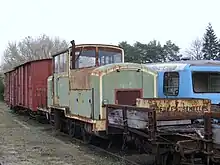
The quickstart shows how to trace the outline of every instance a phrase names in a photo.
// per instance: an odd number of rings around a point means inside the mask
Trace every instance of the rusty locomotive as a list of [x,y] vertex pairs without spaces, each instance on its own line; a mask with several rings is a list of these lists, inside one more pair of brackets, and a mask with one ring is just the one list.
[[[128,143],[132,142],[138,151],[154,155],[156,164],[170,165],[203,163],[204,164],[213,164],[219,161],[217,128],[213,131],[211,118],[220,116],[217,112],[215,113],[211,112],[211,103],[209,99],[165,98],[158,98],[157,83],[157,72],[143,64],[127,63],[124,62],[124,50],[114,45],[92,44],[85,44],[77,45],[72,41],[72,47],[53,55],[52,60],[47,60],[47,63],[41,64],[41,68],[47,68],[44,77],[38,78],[37,75],[32,83],[32,75],[19,76],[22,72],[19,66],[6,74],[6,89],[5,100],[7,104],[16,109],[29,109],[30,114],[39,118],[44,117],[54,124],[55,129],[68,132],[71,137],[82,137],[85,143],[90,143],[94,136],[98,136],[109,140],[111,145],[116,137],[121,137],[123,142],[122,149],[126,149]],[[31,72],[24,68],[29,65],[34,67],[35,61],[22,65],[24,74]],[[195,119],[204,119],[202,123],[197,123]],[[31,99],[31,102],[25,100],[29,95]],[[18,86],[19,91],[12,90]],[[47,67],[52,66],[50,71]]]

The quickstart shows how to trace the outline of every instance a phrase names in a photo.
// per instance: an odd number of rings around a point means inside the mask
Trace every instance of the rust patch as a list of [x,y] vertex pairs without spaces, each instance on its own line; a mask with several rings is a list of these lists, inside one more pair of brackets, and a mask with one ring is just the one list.
[[214,111],[220,112],[220,105],[218,104],[212,104],[211,106],[211,110]]
[[109,72],[114,72],[118,70],[134,70],[143,69],[141,64],[128,63],[124,63],[116,64],[117,63],[109,65],[108,66],[104,66],[100,68],[94,70],[92,74],[97,76],[101,76],[111,73]]
[[75,115],[71,115],[65,114],[66,117],[69,118],[85,122],[86,123],[88,123],[92,124],[92,131],[96,132],[101,131],[105,131],[106,129],[106,120],[94,120],[84,117]]
[[96,67],[92,67],[88,68],[84,68],[72,70],[70,72],[70,89],[89,89],[91,88],[91,84],[90,77],[91,73],[94,69]]
[[180,99],[176,99],[164,98],[166,99],[156,98],[151,99],[145,98],[138,98],[136,101],[136,105],[139,107],[153,108],[156,110],[157,120],[176,120],[193,119],[203,117],[205,111],[211,111],[211,101],[207,99],[184,99],[186,98]]
[[87,118],[82,116],[76,115],[70,114],[72,115],[66,114],[64,115],[68,118],[70,118],[74,119],[88,123],[95,123],[95,120],[93,120],[89,118]]
[[96,122],[93,128],[93,131],[105,131],[106,129],[106,120],[96,120]]
[[53,96],[54,101],[53,99],[54,103],[52,104],[56,105],[59,105],[59,101],[57,96]]
[[211,111],[213,112],[207,112],[206,111],[205,116],[211,116],[211,117],[216,119],[220,119],[220,112],[215,112]]

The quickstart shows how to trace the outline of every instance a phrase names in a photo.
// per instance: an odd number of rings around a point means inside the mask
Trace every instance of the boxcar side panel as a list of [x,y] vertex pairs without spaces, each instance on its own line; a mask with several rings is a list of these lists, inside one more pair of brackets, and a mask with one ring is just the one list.
[[13,87],[14,83],[14,79],[12,78],[14,74],[14,71],[12,71],[9,76],[10,86],[9,100],[9,103],[11,107],[13,103],[13,94],[14,90]]
[[15,69],[11,74],[10,79],[11,77],[11,97],[10,95],[11,99],[11,105],[14,106],[15,104],[15,84],[16,80],[15,73]]
[[8,73],[7,77],[8,75],[8,81],[9,82],[5,83],[6,88],[8,88],[7,94],[8,96],[7,95],[8,99],[8,103],[6,104],[10,105],[10,95],[11,91],[10,93],[11,86],[10,77],[10,73]]
[[14,89],[15,81],[15,76],[14,78],[15,71],[13,71],[12,73],[11,71],[10,78],[10,82],[11,80],[10,87],[11,85],[10,90],[10,105],[13,106],[14,102],[14,91],[15,93]]
[[29,95],[28,100],[28,108],[30,108],[31,110],[32,106],[33,95],[32,88],[33,84],[32,79],[32,63],[28,64],[28,97]]
[[14,82],[12,78],[13,74],[13,71],[12,71],[9,76],[10,85],[9,94],[9,104],[12,105],[12,102],[13,98],[12,100],[13,93],[12,95],[13,91],[12,86],[13,86],[13,82]]
[[27,107],[28,107],[28,65],[27,63],[24,67],[24,106]]
[[19,93],[18,88],[18,69],[16,69],[14,75],[15,79],[14,92],[14,102],[13,106],[17,106],[18,104],[18,91]]
[[[28,62],[15,68],[15,69],[9,72],[5,73],[5,98],[4,98],[7,104],[12,106],[13,107],[20,106],[36,111],[39,104],[38,102],[40,98],[40,105],[44,107],[48,106],[47,105],[47,79],[52,73],[52,59],[43,59],[45,60],[40,60],[36,61]],[[40,96],[38,100],[37,95],[37,93],[36,92],[38,88],[40,92]]]
[[15,106],[16,104],[16,88],[17,90],[16,86],[17,82],[16,84],[17,80],[16,71],[16,69],[13,74],[13,80],[14,78],[13,87],[13,101],[12,105]]
[[17,106],[26,107],[25,104],[24,97],[25,93],[24,84],[24,75],[25,77],[24,72],[25,65],[26,64],[22,65],[16,68],[16,72],[17,72],[16,76],[17,81],[16,84],[17,82],[16,99],[17,100],[16,103]]
[[21,103],[23,107],[25,107],[24,100],[24,69],[25,65],[22,65],[21,70]]
[[17,92],[16,95],[17,93],[16,102],[17,107],[19,105],[20,97],[20,78],[19,69],[17,69],[17,75],[16,73],[17,79],[17,85],[16,83],[17,88]]
[[18,67],[17,71],[18,69],[18,96],[17,105],[21,105],[21,95],[22,91],[21,87],[22,87],[21,83],[21,79],[22,75],[21,72],[21,68],[23,66]]
[[42,108],[45,108],[47,105],[47,79],[52,73],[52,60],[50,59],[46,59],[44,60],[36,61],[32,63],[32,86],[32,100],[33,98],[32,105],[32,110],[35,111],[36,111],[38,106]]
[[4,94],[4,100],[8,106],[9,104],[9,95],[10,83],[9,78],[10,72],[8,72],[4,74],[4,87],[5,85]]

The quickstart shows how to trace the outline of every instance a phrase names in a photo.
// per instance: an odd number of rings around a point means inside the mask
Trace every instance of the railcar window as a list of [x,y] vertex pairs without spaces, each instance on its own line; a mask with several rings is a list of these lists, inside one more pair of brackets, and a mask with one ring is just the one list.
[[179,92],[179,73],[177,72],[165,72],[164,75],[164,87],[163,89],[164,95],[169,96],[177,96]]
[[[72,54],[70,58],[71,59],[70,63],[70,67],[71,69],[80,68],[97,66],[99,63],[99,67],[100,66],[113,63],[121,63],[122,61],[122,51],[119,49],[104,47],[85,47],[83,48],[77,48],[75,55],[75,68],[73,68],[72,63]],[[96,66],[96,58],[98,63]],[[98,48],[98,52],[96,52],[97,48]],[[97,53],[99,55],[96,57]]]
[[91,50],[87,50],[83,49],[79,54],[79,50],[77,53],[76,51],[76,60],[75,67],[78,68],[90,67],[95,66],[96,62],[96,55],[95,48]]
[[66,72],[67,70],[67,62],[68,52],[64,52],[66,53],[63,53],[54,57],[55,66],[54,67],[54,71],[55,73],[59,73]]
[[64,53],[63,61],[64,71],[65,72],[69,71],[68,70],[68,62],[67,64],[68,60],[67,61],[68,57],[68,52]]
[[62,55],[58,55],[60,56],[59,65],[59,72],[64,72],[64,54],[60,54]]
[[122,61],[122,54],[119,52],[118,52],[111,50],[99,50],[99,64],[100,66],[113,63],[121,63]]
[[219,93],[220,91],[220,72],[194,72],[192,73],[193,89],[195,93]]
[[54,59],[54,72],[57,73],[59,72],[59,56],[55,56]]

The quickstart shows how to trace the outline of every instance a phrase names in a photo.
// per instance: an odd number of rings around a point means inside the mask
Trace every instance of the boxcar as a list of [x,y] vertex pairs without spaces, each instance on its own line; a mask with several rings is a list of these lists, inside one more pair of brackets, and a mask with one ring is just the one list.
[[[50,59],[43,59],[39,60],[36,60],[27,62],[16,67],[11,71],[6,73],[5,72],[5,77],[6,95],[5,100],[9,100],[8,104],[13,108],[17,110],[30,110],[35,112],[37,111],[37,107],[39,103],[39,89],[41,89],[46,90],[47,86],[47,78],[51,75],[52,71],[52,60]],[[42,95],[40,100],[45,100],[44,102],[41,102],[41,104],[46,104],[46,99],[47,95]]]

